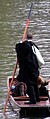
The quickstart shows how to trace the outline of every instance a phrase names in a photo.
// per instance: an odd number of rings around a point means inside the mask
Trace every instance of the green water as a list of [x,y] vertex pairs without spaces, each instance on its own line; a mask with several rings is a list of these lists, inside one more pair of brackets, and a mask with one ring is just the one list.
[[[0,0],[0,118],[2,119],[6,119],[19,118],[21,117],[17,117],[17,115],[12,112],[10,107],[8,105],[7,109],[6,118],[3,114],[3,110],[5,101],[7,94],[7,77],[12,75],[16,61],[16,57],[15,46],[17,42],[21,40],[23,35],[26,22],[30,6],[31,2],[31,0]],[[33,40],[38,46],[45,61],[45,63],[40,70],[41,75],[45,78],[43,79],[49,79],[50,77],[50,0],[33,0],[33,5],[32,12],[29,25],[28,27],[28,31],[32,31],[33,35]],[[32,117],[28,118],[25,119],[32,119]]]

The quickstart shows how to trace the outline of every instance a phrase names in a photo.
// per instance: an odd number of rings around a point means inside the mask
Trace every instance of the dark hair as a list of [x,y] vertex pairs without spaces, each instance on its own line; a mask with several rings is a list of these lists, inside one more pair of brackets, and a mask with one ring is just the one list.
[[33,37],[32,33],[28,33],[27,35],[27,39],[32,39]]

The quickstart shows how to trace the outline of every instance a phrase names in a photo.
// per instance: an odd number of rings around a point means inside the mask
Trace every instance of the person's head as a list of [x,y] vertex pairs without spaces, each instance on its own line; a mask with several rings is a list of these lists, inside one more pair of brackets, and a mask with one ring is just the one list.
[[26,34],[26,39],[30,40],[29,39],[31,40],[33,37],[32,33],[30,32]]

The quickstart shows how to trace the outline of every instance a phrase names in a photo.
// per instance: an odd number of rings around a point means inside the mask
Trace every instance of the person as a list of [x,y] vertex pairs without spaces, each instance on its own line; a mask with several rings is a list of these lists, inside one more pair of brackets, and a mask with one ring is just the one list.
[[[39,48],[35,45],[36,44],[31,41],[28,39],[32,39],[33,38],[31,33],[30,33],[26,35],[26,40],[23,42],[16,44],[15,50],[16,50],[18,62],[19,62],[19,73],[17,77],[17,81],[25,83],[27,87],[27,94],[28,94],[30,98],[30,102],[28,103],[33,104],[37,104],[35,103],[40,101],[39,97],[40,93],[39,95],[39,90],[37,80],[39,77],[39,63],[37,59],[36,52],[35,51]],[[44,63],[43,59],[41,62],[42,63],[43,62]]]
[[15,81],[14,81],[11,89],[12,95],[13,97],[20,96],[26,96],[26,92],[27,88],[26,84],[22,82],[20,82],[15,79]]
[[44,96],[49,97],[47,88],[46,87],[48,84],[49,83],[42,78],[44,77],[39,76],[37,81],[40,94],[40,96]]
[[17,57],[19,64],[19,75],[17,76],[17,80],[20,82],[24,82],[27,86],[27,94],[28,94],[30,98],[30,102],[28,103],[33,103],[34,104],[39,101],[40,101],[39,98],[39,92],[37,83],[37,79],[39,75],[39,67],[38,62],[36,56],[33,52],[32,47],[32,43],[26,40],[27,41],[25,41],[22,43],[20,43],[16,44],[16,48],[14,49],[16,49]]

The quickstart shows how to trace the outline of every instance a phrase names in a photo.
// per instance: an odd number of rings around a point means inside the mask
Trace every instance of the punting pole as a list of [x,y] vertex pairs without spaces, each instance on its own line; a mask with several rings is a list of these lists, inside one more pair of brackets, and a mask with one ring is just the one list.
[[[14,77],[15,75],[18,62],[17,60],[16,62],[13,73],[11,82],[9,91],[8,92],[5,105],[4,108],[4,114],[6,112],[6,108],[10,95],[11,88],[14,80]],[[25,37],[28,26],[31,13],[31,8],[32,10],[33,3],[31,3],[31,7],[30,8],[28,17],[26,23],[26,25],[23,36],[22,41],[23,42]]]
[[10,85],[10,87],[7,95],[6,102],[4,108],[4,114],[6,112],[6,108],[10,95],[11,88],[13,83],[16,70],[18,62],[17,60],[16,62],[13,73],[12,78]]
[[23,36],[22,41],[23,42],[25,38],[26,34],[26,33],[28,26],[30,19],[31,12],[33,4],[32,2],[31,4],[28,16],[26,23],[26,25]]

